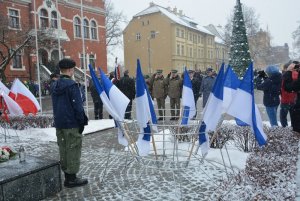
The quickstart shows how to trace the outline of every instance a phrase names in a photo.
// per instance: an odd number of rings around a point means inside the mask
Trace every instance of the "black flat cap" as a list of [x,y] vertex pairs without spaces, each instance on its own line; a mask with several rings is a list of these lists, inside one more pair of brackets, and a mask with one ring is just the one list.
[[58,64],[59,68],[61,69],[65,69],[74,68],[76,66],[76,62],[74,60],[66,58],[65,58],[61,60],[60,60]]

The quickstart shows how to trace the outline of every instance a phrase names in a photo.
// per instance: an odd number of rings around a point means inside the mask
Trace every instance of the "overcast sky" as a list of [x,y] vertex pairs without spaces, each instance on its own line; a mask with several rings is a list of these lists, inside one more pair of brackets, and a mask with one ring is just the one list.
[[[262,29],[266,30],[268,28],[272,37],[272,45],[282,45],[287,42],[292,49],[292,32],[295,31],[300,20],[300,0],[241,0],[242,3],[254,9],[256,13],[259,17],[259,21]],[[164,7],[172,6],[172,8],[176,6],[177,10],[183,10],[184,14],[192,18],[201,26],[211,24],[224,26],[226,24],[228,16],[233,12],[233,8],[237,0],[153,0],[153,2]],[[132,19],[132,16],[145,9],[148,7],[151,0],[110,0],[113,2],[114,6],[117,11],[122,11],[127,18],[128,21]]]

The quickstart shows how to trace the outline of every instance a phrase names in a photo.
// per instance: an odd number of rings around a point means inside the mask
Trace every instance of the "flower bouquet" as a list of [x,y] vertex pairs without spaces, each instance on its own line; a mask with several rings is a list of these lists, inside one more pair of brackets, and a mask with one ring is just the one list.
[[11,148],[7,146],[2,146],[4,147],[0,147],[0,163],[3,162],[7,161],[11,158],[15,156],[16,154]]

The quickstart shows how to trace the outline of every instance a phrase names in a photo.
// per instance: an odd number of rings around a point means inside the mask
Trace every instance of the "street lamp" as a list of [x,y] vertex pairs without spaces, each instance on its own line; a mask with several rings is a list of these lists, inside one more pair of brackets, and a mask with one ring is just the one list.
[[151,51],[150,40],[155,38],[158,33],[159,35],[159,32],[155,31],[151,31],[150,34],[151,35],[147,38],[148,42],[148,73],[150,76],[152,72],[150,71],[152,71],[151,66]]

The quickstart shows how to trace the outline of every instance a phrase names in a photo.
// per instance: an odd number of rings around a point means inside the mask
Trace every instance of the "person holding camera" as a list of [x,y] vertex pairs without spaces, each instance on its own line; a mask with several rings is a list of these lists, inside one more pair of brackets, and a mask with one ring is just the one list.
[[300,82],[299,71],[300,65],[299,61],[293,61],[288,67],[284,77],[284,89],[288,92],[293,92],[297,93],[297,97],[295,103],[292,107],[290,111],[291,119],[291,124],[294,132],[295,131],[299,133],[300,133],[300,122],[299,124],[300,118]]
[[262,77],[262,81],[259,83],[257,83],[257,88],[258,90],[262,90],[264,92],[263,99],[263,103],[266,109],[267,115],[268,115],[271,126],[278,126],[277,119],[277,110],[280,103],[280,93],[282,77],[280,72],[278,66],[274,65],[271,65],[267,67],[265,71],[266,75],[262,73],[258,75]]

